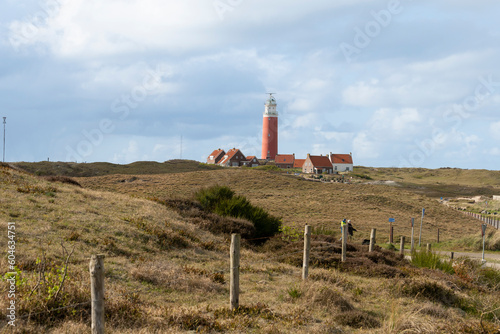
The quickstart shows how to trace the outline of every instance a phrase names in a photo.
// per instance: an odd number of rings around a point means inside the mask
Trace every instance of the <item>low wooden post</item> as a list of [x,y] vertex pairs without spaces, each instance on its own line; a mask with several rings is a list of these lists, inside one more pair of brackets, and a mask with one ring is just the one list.
[[400,254],[403,255],[404,255],[405,240],[405,236],[401,236],[400,241]]
[[375,241],[376,237],[376,229],[372,229],[371,231],[370,242],[369,248],[369,252],[372,252],[374,248],[376,240]]
[[411,218],[411,253],[413,256],[414,248],[414,218]]
[[342,230],[342,248],[341,261],[344,262],[346,261],[347,243],[347,239],[348,231],[347,224]]
[[440,230],[438,227],[437,232],[437,243],[441,242],[440,241]]
[[391,222],[390,225],[391,223],[390,228],[390,234],[389,243],[392,244],[393,242],[393,227]]
[[454,252],[451,252],[451,253],[450,257],[452,261],[454,258]]
[[90,275],[91,283],[91,334],[104,334],[104,255],[92,255],[89,266]]
[[431,244],[427,243],[426,246],[426,250],[427,252],[431,252]]
[[308,276],[308,272],[310,255],[311,234],[311,227],[308,225],[305,226],[304,239],[304,246],[303,263],[302,280],[306,280]]
[[231,234],[230,261],[230,306],[231,310],[237,309],[239,306],[239,278],[240,256],[240,242],[241,238],[240,234]]

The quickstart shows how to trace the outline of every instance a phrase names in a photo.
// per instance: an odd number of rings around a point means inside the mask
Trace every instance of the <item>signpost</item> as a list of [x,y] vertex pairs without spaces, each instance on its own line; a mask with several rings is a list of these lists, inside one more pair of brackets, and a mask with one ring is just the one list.
[[483,242],[482,259],[483,264],[485,261],[484,254],[485,256],[485,238],[487,225],[486,224],[482,224],[482,232]]
[[425,208],[423,208],[422,211],[421,223],[420,227],[419,242],[419,247],[421,247],[421,243],[422,229],[423,221],[425,212]]

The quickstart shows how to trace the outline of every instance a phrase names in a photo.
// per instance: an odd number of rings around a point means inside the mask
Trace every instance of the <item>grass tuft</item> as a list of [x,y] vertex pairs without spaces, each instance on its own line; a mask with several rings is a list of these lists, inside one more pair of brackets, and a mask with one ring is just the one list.
[[442,271],[450,274],[454,274],[454,269],[451,261],[443,261],[436,253],[424,251],[423,250],[419,252],[413,252],[411,258],[411,263],[418,267],[423,267],[433,269],[438,269]]

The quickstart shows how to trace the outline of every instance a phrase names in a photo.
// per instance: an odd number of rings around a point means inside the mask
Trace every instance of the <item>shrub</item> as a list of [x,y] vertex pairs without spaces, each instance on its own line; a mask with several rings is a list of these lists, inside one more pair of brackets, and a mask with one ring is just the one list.
[[229,187],[223,186],[212,186],[214,187],[204,188],[198,191],[195,195],[196,200],[198,200],[203,207],[211,211],[215,211],[219,204],[220,203],[226,200],[230,200],[234,196],[234,192]]
[[417,297],[428,300],[432,302],[440,303],[446,306],[461,306],[463,301],[449,288],[439,282],[429,279],[422,278],[420,279],[406,279],[401,281],[396,284],[395,289],[397,291],[403,296],[410,297]]
[[382,325],[378,320],[368,313],[358,310],[351,310],[349,311],[343,312],[339,314],[334,318],[336,322],[342,325],[347,326],[354,328],[378,328]]
[[424,267],[432,269],[438,269],[447,273],[451,274],[455,273],[451,261],[442,261],[438,255],[432,252],[422,251],[418,252],[412,252],[412,258],[411,262],[416,266],[420,267]]
[[73,179],[69,177],[63,176],[47,176],[43,178],[50,182],[57,182],[69,184],[74,185],[80,187],[82,187],[80,183]]
[[227,216],[249,220],[255,226],[255,233],[254,237],[258,238],[265,237],[270,237],[275,235],[280,231],[281,223],[280,219],[271,215],[263,209],[253,205],[243,196],[235,196],[235,193],[229,187],[223,186],[214,186],[199,190],[194,196],[200,203],[202,207],[222,216]]

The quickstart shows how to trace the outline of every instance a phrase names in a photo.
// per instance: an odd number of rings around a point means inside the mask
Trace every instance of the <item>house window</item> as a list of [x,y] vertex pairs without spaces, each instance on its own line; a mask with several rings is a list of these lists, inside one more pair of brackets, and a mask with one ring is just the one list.
[[211,160],[215,159],[214,158],[212,155],[208,158]]
[[346,167],[346,171],[349,171],[351,169],[348,167]]
[[335,171],[337,171],[337,166],[335,166]]
[[270,137],[270,133],[268,133],[268,137]]

